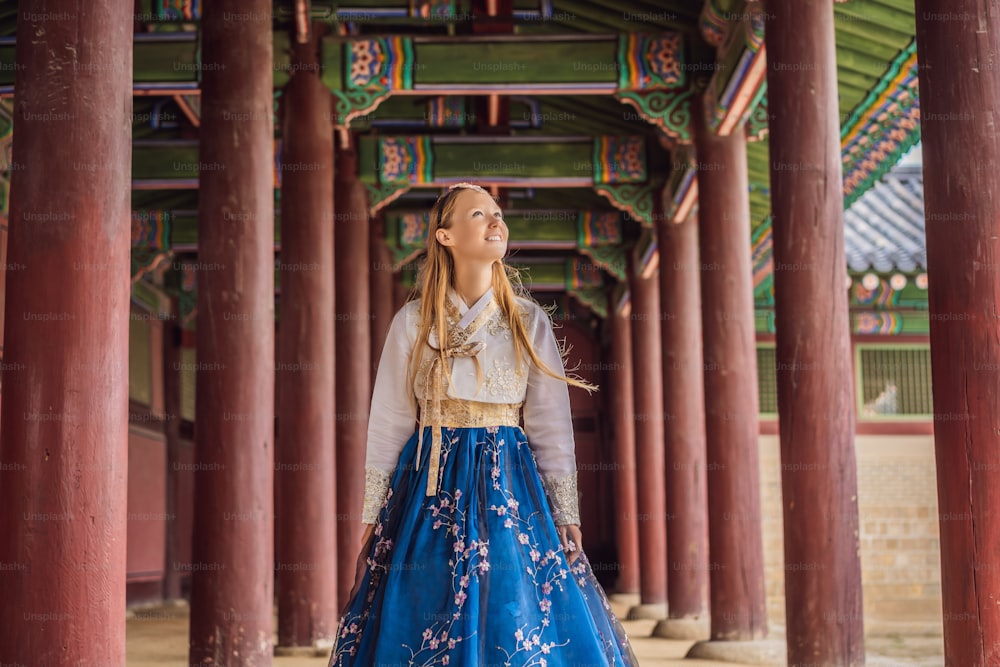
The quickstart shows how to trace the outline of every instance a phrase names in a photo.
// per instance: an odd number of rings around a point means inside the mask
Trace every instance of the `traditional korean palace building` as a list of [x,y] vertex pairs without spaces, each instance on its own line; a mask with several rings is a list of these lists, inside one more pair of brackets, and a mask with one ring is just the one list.
[[645,0],[623,4],[606,0],[0,0],[0,319],[0,665],[123,664],[127,605],[189,598],[191,664],[263,665],[277,652],[328,646],[355,576],[371,386],[388,324],[412,288],[433,202],[451,183],[476,181],[497,196],[510,229],[510,257],[537,301],[550,305],[579,373],[602,391],[572,393],[584,533],[591,560],[608,591],[632,602],[632,616],[657,619],[654,636],[698,638],[691,656],[718,657],[730,645],[773,657],[768,627],[782,626],[781,660],[798,665],[863,665],[865,634],[906,622],[943,635],[948,665],[1000,665],[1000,306],[1000,142],[994,122],[1000,91],[1000,15],[973,0]]

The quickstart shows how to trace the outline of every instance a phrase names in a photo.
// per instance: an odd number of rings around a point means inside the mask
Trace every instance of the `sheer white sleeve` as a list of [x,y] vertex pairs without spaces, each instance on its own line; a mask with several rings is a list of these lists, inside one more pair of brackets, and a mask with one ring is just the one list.
[[407,388],[406,373],[412,342],[408,336],[406,306],[395,315],[390,326],[380,359],[374,386],[367,437],[365,470],[366,474],[362,519],[363,523],[374,524],[386,497],[393,472],[396,467],[400,453],[415,429],[416,421],[415,407],[411,402]]
[[[580,524],[575,449],[568,385],[563,381],[546,375],[531,365],[523,410],[525,432],[532,449],[549,501],[556,525]],[[554,372],[564,372],[564,365],[549,317],[541,308],[535,305],[529,333],[536,353]]]

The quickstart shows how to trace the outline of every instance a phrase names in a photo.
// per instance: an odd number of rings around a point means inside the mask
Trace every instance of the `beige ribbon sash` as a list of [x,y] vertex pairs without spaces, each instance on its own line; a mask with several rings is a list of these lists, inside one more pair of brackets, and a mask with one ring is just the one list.
[[426,492],[427,497],[437,494],[442,443],[441,426],[442,428],[441,401],[445,385],[450,383],[450,378],[443,362],[444,359],[459,357],[471,357],[476,365],[477,377],[481,379],[482,372],[477,355],[485,346],[484,342],[478,341],[440,350],[440,354],[435,354],[428,372],[418,437],[416,470],[419,470],[421,458],[423,431],[428,424],[432,427],[432,436]]
[[477,355],[487,344],[481,341],[471,342],[464,342],[478,331],[497,308],[496,301],[491,301],[464,330],[457,327],[450,328],[448,335],[449,346],[436,350],[426,377],[424,398],[422,402],[418,439],[416,468],[419,472],[424,427],[432,426],[432,436],[426,492],[427,497],[436,495],[438,488],[442,442],[441,429],[444,425],[441,412],[441,404],[442,396],[451,383],[450,370],[444,360],[462,357],[472,358],[476,367],[478,384],[482,382],[482,369]]

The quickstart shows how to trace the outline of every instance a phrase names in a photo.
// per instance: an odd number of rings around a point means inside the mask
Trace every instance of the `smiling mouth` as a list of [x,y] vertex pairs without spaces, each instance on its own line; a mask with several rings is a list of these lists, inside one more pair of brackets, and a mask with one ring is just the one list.
[[492,235],[487,237],[486,238],[487,241],[501,241],[503,240],[501,236],[499,235]]

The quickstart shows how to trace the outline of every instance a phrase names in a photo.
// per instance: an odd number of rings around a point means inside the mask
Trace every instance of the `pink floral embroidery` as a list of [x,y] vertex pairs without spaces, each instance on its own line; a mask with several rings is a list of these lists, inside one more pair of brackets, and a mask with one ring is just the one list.
[[[447,550],[452,590],[444,599],[452,608],[436,610],[435,619],[415,636],[414,645],[403,644],[399,647],[410,655],[400,655],[401,663],[414,667],[433,667],[462,663],[458,648],[478,633],[474,628],[468,635],[460,636],[466,603],[477,600],[481,576],[491,571],[489,540],[473,539],[468,530],[474,521],[489,520],[493,532],[490,537],[521,550],[521,556],[510,554],[516,563],[526,565],[520,575],[508,569],[497,576],[522,576],[525,580],[524,592],[535,592],[535,611],[521,618],[532,620],[519,625],[508,639],[488,648],[497,651],[494,663],[512,666],[547,667],[547,658],[571,642],[563,626],[556,634],[553,596],[565,591],[563,582],[572,574],[574,582],[568,586],[587,585],[588,567],[585,557],[569,566],[550,524],[538,520],[538,509],[522,515],[522,502],[527,507],[534,506],[524,498],[516,499],[511,491],[500,484],[507,466],[506,457],[513,455],[503,438],[495,437],[500,428],[485,428],[486,437],[475,445],[489,464],[490,483],[478,493],[488,492],[487,515],[475,519],[466,515],[468,502],[481,502],[474,494],[463,505],[461,489],[447,490],[443,483],[437,496],[428,499],[423,507],[432,529]],[[356,655],[374,594],[391,561],[393,541],[382,537],[383,522],[389,514],[383,510],[376,526],[373,550],[367,561],[371,576],[366,589],[368,603],[362,611],[341,619],[338,643],[330,665],[340,664],[336,656]],[[445,439],[444,449],[449,450],[459,439]],[[528,443],[519,436],[511,446],[518,448]]]

